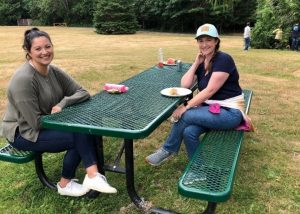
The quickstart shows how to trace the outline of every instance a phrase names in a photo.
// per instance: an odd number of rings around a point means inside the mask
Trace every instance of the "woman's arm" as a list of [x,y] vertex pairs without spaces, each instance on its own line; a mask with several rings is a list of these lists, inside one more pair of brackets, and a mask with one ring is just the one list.
[[193,107],[201,105],[203,102],[207,100],[217,92],[222,86],[228,78],[229,76],[229,74],[225,72],[213,72],[208,84],[206,88],[198,93],[198,94],[191,99],[186,106],[181,105],[174,111],[173,116],[175,118],[180,118],[184,112]]
[[188,102],[187,108],[191,108],[195,106],[197,106],[201,104],[205,101],[207,100],[215,94],[222,86],[228,78],[229,77],[229,73],[223,72],[213,72],[211,77],[206,88],[201,91]]
[[185,88],[189,88],[192,87],[195,82],[197,77],[196,78],[195,72],[196,74],[197,69],[202,62],[203,64],[204,58],[204,56],[200,53],[198,53],[194,62],[191,67],[184,75],[181,80],[181,86]]
[[[41,128],[41,124],[40,120],[42,115],[40,108],[38,104],[38,89],[36,85],[32,83],[31,78],[27,77],[29,76],[23,77],[19,77],[18,73],[12,80],[9,85],[7,93],[9,101],[14,107],[16,109],[19,126],[30,126],[34,130],[38,130]],[[22,70],[21,72],[26,72]]]
[[90,95],[88,91],[81,86],[65,72],[59,69],[57,69],[56,78],[57,78],[59,83],[60,83],[60,87],[62,87],[64,96],[62,100],[53,107],[51,112],[53,113],[58,112],[62,109],[73,104],[82,102],[90,98]]

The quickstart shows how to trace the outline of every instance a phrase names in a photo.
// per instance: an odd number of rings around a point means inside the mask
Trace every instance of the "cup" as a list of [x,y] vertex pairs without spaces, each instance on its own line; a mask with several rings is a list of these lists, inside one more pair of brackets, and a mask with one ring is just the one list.
[[180,72],[182,71],[182,61],[181,60],[177,60],[177,71]]

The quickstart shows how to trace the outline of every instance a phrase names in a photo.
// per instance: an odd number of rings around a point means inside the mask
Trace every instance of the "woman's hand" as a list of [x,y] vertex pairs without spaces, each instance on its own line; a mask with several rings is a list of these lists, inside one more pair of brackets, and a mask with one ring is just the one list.
[[204,62],[205,58],[203,54],[201,53],[203,52],[199,52],[196,56],[195,62],[198,66],[199,65]]
[[52,114],[56,113],[61,112],[62,108],[56,105],[57,106],[52,107],[51,114]]
[[185,106],[183,105],[179,106],[173,113],[172,116],[175,120],[179,120],[184,112],[187,110]]

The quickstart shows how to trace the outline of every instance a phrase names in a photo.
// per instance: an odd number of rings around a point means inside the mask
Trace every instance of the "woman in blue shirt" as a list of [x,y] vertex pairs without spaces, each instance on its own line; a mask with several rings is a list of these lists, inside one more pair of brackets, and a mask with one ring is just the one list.
[[220,43],[218,32],[214,25],[210,24],[204,24],[198,28],[195,38],[199,47],[199,51],[192,66],[182,78],[181,83],[181,87],[190,88],[196,81],[198,84],[199,93],[192,98],[186,105],[179,106],[174,112],[172,116],[178,120],[173,126],[169,136],[163,146],[155,152],[147,157],[146,160],[149,164],[156,166],[167,160],[179,151],[182,142],[183,140],[190,160],[200,142],[199,137],[202,133],[212,129],[222,130],[235,128],[239,126],[243,120],[243,97],[242,90],[239,84],[239,75],[236,67],[234,61],[231,56],[226,53],[219,51]]

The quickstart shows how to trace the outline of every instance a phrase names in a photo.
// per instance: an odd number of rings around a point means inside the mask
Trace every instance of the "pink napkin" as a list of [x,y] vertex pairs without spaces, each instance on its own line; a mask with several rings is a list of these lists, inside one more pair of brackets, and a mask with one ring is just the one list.
[[254,131],[255,129],[254,125],[252,123],[251,119],[246,115],[244,118],[244,119],[241,123],[236,129],[236,130],[245,131]]
[[211,113],[218,114],[220,113],[220,104],[216,103],[211,104],[209,106],[209,110]]
[[129,88],[124,85],[114,84],[106,83],[103,88],[103,90],[110,91],[110,90],[115,91],[121,93],[123,93],[127,91],[128,89]]

